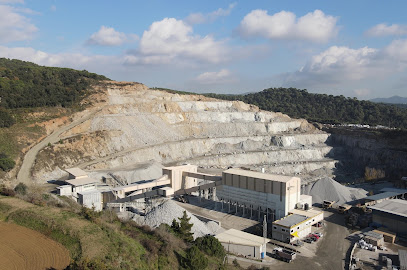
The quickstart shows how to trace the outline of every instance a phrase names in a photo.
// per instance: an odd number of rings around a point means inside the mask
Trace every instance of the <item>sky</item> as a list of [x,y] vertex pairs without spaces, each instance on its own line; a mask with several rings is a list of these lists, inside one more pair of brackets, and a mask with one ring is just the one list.
[[162,87],[199,93],[210,92],[232,94],[255,92],[272,87],[295,87],[309,92],[367,99],[397,95],[407,97],[407,0],[381,1],[377,0],[339,1],[288,0],[284,1],[208,1],[174,0],[170,1],[106,0],[91,1],[33,0],[0,0],[0,57],[24,60],[47,66],[68,67],[98,73],[118,81],[134,81],[143,83],[150,87]]

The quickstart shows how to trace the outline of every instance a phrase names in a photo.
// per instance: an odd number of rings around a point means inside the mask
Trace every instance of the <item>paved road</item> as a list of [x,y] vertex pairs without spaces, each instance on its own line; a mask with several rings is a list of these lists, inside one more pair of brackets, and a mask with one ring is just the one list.
[[55,131],[29,150],[24,157],[23,161],[17,176],[17,181],[26,183],[31,182],[31,170],[38,154],[40,150],[47,146],[49,142],[52,144],[58,142],[60,138],[59,136],[64,132],[84,122],[89,119],[103,108],[96,110],[92,111],[85,115],[81,118],[72,122],[69,124]]
[[[297,259],[290,263],[287,263],[273,259],[269,259],[269,262],[259,265],[260,267],[267,266],[274,270],[296,270],[300,269],[315,270],[342,270],[345,266],[345,260],[346,254],[350,246],[350,242],[344,238],[350,234],[344,224],[344,220],[342,215],[335,213],[324,212],[324,215],[328,216],[327,220],[325,221],[326,225],[324,237],[320,241],[315,257],[305,257],[297,255]],[[244,267],[247,267],[253,264],[252,262],[244,261],[239,261],[240,265]],[[270,252],[272,250],[271,246],[267,248]]]

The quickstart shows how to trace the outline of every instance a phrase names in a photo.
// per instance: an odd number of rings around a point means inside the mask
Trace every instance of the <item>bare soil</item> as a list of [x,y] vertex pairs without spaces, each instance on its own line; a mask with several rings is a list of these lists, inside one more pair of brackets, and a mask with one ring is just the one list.
[[0,222],[0,235],[1,239],[0,250],[0,269],[47,269],[52,268],[59,269],[63,269],[70,264],[70,258],[68,250],[58,243],[37,232],[15,224],[3,222]]

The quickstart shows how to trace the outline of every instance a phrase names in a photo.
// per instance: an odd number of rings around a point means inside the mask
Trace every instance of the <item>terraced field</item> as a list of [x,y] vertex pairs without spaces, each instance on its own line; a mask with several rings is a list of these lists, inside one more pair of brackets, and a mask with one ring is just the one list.
[[15,224],[3,222],[0,221],[0,236],[1,240],[0,245],[0,269],[5,269],[10,270],[14,269],[18,270],[23,269],[48,269],[52,268],[59,269],[63,269],[70,264],[70,258],[68,250],[58,243],[37,232]]

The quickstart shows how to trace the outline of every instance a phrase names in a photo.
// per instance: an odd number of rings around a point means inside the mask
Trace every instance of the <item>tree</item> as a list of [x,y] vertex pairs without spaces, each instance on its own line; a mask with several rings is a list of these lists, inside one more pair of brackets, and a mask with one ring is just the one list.
[[207,254],[211,256],[215,256],[221,258],[225,256],[225,250],[221,243],[220,243],[218,239],[213,236],[209,235],[205,235],[207,236],[197,238],[195,241],[196,246]]
[[179,219],[179,233],[181,237],[182,238],[186,241],[188,242],[192,242],[193,240],[193,234],[191,231],[193,224],[189,223],[191,217],[188,217],[188,216],[185,209],[181,218],[177,218]]
[[183,265],[186,269],[197,270],[201,270],[205,269],[208,265],[208,260],[204,254],[200,251],[198,247],[194,245],[187,251],[186,256],[184,260]]

